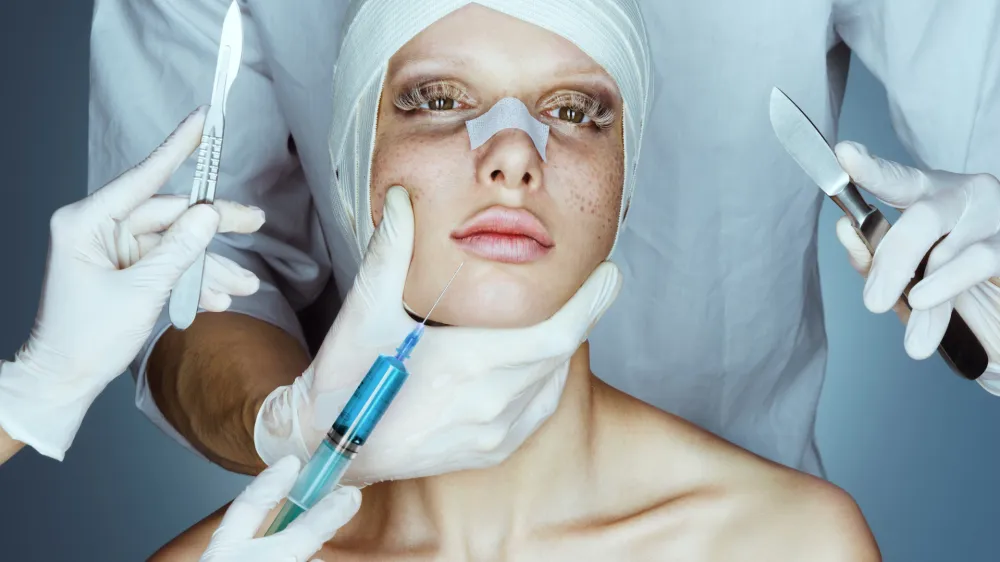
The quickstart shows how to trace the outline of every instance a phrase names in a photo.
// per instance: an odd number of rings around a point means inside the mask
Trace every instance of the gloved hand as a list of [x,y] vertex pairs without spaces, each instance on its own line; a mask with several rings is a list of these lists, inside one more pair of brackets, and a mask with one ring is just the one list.
[[[187,118],[147,159],[86,198],[56,211],[51,220],[51,238],[39,309],[31,334],[12,362],[0,363],[0,425],[11,437],[37,449],[41,454],[61,460],[72,442],[86,412],[98,394],[127,367],[149,335],[174,284],[218,232],[253,233],[264,223],[262,211],[230,202],[218,201],[213,206],[201,205],[189,209],[186,197],[153,196],[199,144],[206,114],[202,108]],[[260,286],[256,276],[224,258],[213,255],[207,260],[201,306],[206,310],[221,311],[229,307],[230,295],[250,295]]]
[[[611,262],[601,264],[567,304],[549,319],[526,329],[429,328],[407,364],[411,375],[346,475],[346,482],[359,483],[419,477],[498,464],[505,459],[555,411],[568,373],[568,360],[618,294],[622,276]],[[390,354],[416,324],[403,309],[402,296],[413,247],[414,220],[408,194],[399,186],[387,192],[383,219],[375,233],[353,287],[311,366],[291,385],[278,388],[265,401],[256,421],[255,442],[259,455],[267,464],[290,453],[304,460],[311,455],[379,353]]]
[[267,516],[288,493],[293,486],[301,465],[295,457],[285,457],[261,473],[231,504],[199,562],[275,562],[283,560],[306,560],[315,553],[344,525],[356,514],[360,506],[361,494],[357,488],[343,487],[336,489],[318,502],[280,532],[267,537],[254,538]]
[[864,303],[871,312],[883,313],[895,305],[924,257],[930,250],[924,278],[913,286],[908,296],[912,311],[907,322],[904,345],[909,357],[922,360],[933,354],[943,338],[953,309],[957,310],[986,349],[990,362],[989,371],[978,380],[990,392],[1000,395],[1000,281],[996,276],[1000,275],[1000,181],[988,174],[958,174],[940,171],[923,171],[871,156],[864,146],[851,142],[840,142],[835,149],[840,164],[856,184],[889,205],[903,210],[901,217],[890,229],[877,249],[873,258],[846,216],[837,221],[837,237],[848,251],[851,264],[867,279],[864,291]]

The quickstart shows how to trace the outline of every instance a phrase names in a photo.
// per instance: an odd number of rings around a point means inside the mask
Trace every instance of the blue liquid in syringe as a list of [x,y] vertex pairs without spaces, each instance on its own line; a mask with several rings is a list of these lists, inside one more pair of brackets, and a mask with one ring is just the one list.
[[359,448],[363,446],[408,377],[408,373],[403,363],[408,357],[422,336],[424,327],[422,323],[407,335],[396,351],[396,356],[380,355],[371,367],[334,423],[328,434],[304,468],[288,496],[288,500],[265,535],[279,532],[333,489],[342,479]]

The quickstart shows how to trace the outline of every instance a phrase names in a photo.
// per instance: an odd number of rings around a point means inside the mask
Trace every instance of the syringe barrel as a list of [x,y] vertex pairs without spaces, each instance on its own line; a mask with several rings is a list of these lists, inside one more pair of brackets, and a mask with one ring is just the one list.
[[391,356],[379,355],[334,423],[327,436],[302,470],[292,489],[288,495],[288,499],[303,509],[309,509],[339,483],[360,448],[364,444],[409,375],[401,362]]
[[380,355],[376,360],[334,423],[331,432],[340,436],[355,447],[363,446],[391,403],[408,377],[408,373],[402,362],[391,356]]
[[345,443],[343,439],[338,439],[333,436],[332,430],[302,470],[288,496],[288,500],[297,505],[304,510],[310,509],[313,505],[337,486],[345,473],[356,454],[357,449]]

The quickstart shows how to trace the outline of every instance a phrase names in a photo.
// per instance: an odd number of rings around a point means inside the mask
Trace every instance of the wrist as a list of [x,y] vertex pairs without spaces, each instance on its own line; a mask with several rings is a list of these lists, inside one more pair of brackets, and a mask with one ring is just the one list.
[[23,448],[25,444],[9,436],[1,426],[0,428],[0,464],[4,463]]
[[97,396],[103,388],[90,385],[62,383],[60,377],[38,372],[31,363],[16,360],[11,362],[0,361],[0,424],[9,437],[34,448],[42,455],[61,461],[72,443],[86,413]]

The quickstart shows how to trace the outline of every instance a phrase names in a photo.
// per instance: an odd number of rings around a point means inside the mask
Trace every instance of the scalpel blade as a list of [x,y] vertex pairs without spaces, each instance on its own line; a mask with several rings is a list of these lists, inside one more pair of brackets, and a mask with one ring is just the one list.
[[[203,131],[202,142],[198,149],[196,167],[189,201],[190,205],[214,202],[222,151],[225,122],[225,110],[229,92],[236,77],[242,60],[243,40],[241,13],[235,0],[230,5],[223,23],[210,106]],[[190,326],[196,316],[202,287],[206,255],[202,253],[192,266],[183,274],[171,294],[168,309],[170,320],[175,327],[182,330]]]

